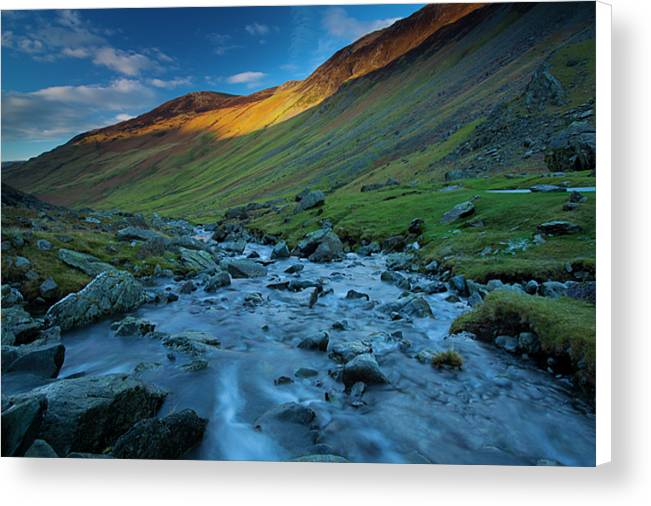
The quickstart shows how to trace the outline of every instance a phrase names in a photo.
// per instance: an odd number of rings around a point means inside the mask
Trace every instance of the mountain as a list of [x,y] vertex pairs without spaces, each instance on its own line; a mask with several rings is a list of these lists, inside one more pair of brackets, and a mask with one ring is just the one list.
[[384,181],[390,176],[412,184],[510,172],[544,172],[544,151],[554,137],[578,119],[594,124],[595,7],[593,2],[529,4],[438,4],[429,6],[383,30],[371,33],[335,54],[304,81],[293,81],[246,97],[204,92],[182,96],[134,119],[77,136],[68,143],[3,173],[8,184],[53,203],[71,206],[153,211],[199,219],[213,216],[233,205],[291,196],[307,185],[332,192],[359,191],[360,185]]

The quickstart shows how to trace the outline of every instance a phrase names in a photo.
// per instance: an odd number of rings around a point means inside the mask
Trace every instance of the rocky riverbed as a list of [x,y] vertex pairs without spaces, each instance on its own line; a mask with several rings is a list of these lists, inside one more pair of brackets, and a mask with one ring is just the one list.
[[[405,271],[394,256],[344,254],[326,230],[313,244],[303,243],[302,258],[290,256],[287,247],[230,242],[217,244],[201,231],[197,238],[229,254],[220,261],[187,249],[186,261],[195,263],[197,275],[180,278],[160,271],[139,290],[111,277],[112,298],[69,296],[49,310],[46,319],[66,329],[59,340],[66,352],[59,373],[34,375],[30,369],[7,371],[3,347],[3,422],[18,427],[12,451],[33,456],[90,456],[240,460],[288,460],[417,463],[560,465],[594,465],[595,419],[591,407],[578,399],[570,381],[541,369],[536,364],[464,334],[447,335],[452,321],[470,308],[466,298],[458,298],[433,276]],[[462,367],[432,367],[432,355],[452,350],[464,358]],[[104,309],[118,305],[128,316]],[[3,430],[3,455],[8,451]]]

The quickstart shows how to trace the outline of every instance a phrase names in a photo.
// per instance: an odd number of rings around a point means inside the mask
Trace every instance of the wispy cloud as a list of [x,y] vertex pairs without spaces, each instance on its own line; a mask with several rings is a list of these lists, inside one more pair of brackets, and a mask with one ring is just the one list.
[[153,104],[155,97],[154,90],[137,80],[121,78],[106,85],[56,86],[44,88],[33,92],[7,92],[2,94],[3,136],[9,139],[23,139],[38,140],[55,138],[74,134],[114,122],[117,118],[116,114],[128,114],[130,110],[138,111]]
[[349,15],[345,9],[340,7],[333,7],[326,10],[323,19],[323,24],[330,35],[352,41],[357,39],[369,33],[389,26],[401,18],[389,18],[365,21],[357,19]]
[[232,35],[227,34],[217,33],[209,33],[206,37],[209,42],[213,47],[213,52],[218,55],[222,56],[228,52],[237,49],[244,47],[239,44],[234,44]]
[[256,22],[245,25],[245,29],[250,35],[255,36],[262,36],[266,35],[271,32],[271,27],[267,25]]
[[146,70],[154,69],[156,65],[151,59],[144,55],[134,52],[124,51],[110,47],[103,47],[96,50],[92,62],[97,65],[102,65],[122,74],[129,76],[136,76]]
[[248,71],[232,75],[227,78],[226,81],[231,84],[240,84],[255,85],[259,83],[267,74],[262,72],[256,71]]
[[188,77],[183,78],[176,78],[167,80],[156,78],[150,79],[149,78],[147,82],[152,86],[162,89],[171,89],[176,88],[182,86],[188,86],[192,84],[192,80]]

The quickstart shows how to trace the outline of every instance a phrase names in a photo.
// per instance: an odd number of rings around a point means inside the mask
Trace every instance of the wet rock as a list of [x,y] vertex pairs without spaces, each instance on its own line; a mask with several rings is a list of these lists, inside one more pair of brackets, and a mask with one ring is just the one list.
[[477,292],[476,292],[472,294],[471,294],[468,299],[468,304],[472,307],[476,307],[482,304],[483,303],[483,299],[481,295]]
[[215,348],[220,346],[220,340],[205,332],[195,331],[188,331],[182,333],[166,336],[162,339],[163,345],[174,350],[194,355],[200,355]]
[[39,287],[39,292],[41,296],[45,299],[52,299],[56,297],[58,293],[59,289],[58,284],[49,276]]
[[431,274],[436,274],[439,270],[440,266],[438,261],[434,260],[432,260],[424,268],[426,273]]
[[22,304],[24,300],[22,293],[18,289],[14,288],[7,284],[3,284],[1,288],[1,303],[3,310],[13,306]]
[[518,346],[518,339],[514,337],[510,336],[501,335],[496,337],[494,342],[496,346],[503,349],[508,352],[513,353],[517,352]]
[[567,294],[567,286],[563,283],[555,281],[547,281],[542,284],[540,291],[542,296],[553,298],[558,298]]
[[539,288],[539,284],[538,282],[534,280],[529,280],[525,286],[525,292],[531,295],[535,295],[538,292]]
[[248,259],[256,259],[260,258],[260,254],[256,251],[251,251],[247,256]]
[[45,396],[41,395],[35,395],[10,403],[6,406],[3,398],[3,406],[1,418],[2,428],[1,434],[2,456],[21,456],[34,442],[40,430],[42,423],[44,414],[47,409],[47,400]]
[[356,291],[352,289],[348,291],[346,295],[346,299],[353,300],[365,299],[369,302],[370,298],[368,294]]
[[254,424],[255,429],[265,434],[277,442],[294,456],[306,455],[313,446],[318,435],[316,421],[316,413],[312,408],[293,402],[289,402],[272,408],[257,419]]
[[386,263],[387,269],[392,270],[411,270],[414,265],[414,256],[409,253],[391,253],[386,256]]
[[44,239],[38,239],[36,243],[37,248],[42,251],[47,251],[51,250],[53,246],[52,245],[48,240]]
[[13,306],[11,307],[3,307],[1,315],[2,321],[1,327],[2,341],[2,345],[12,345],[25,344],[33,341],[38,337],[39,333],[43,326],[43,321],[35,319],[20,306]]
[[138,240],[145,241],[157,239],[164,239],[164,236],[158,232],[140,227],[133,226],[129,226],[119,230],[116,235],[119,240],[129,241],[134,240]]
[[595,129],[590,123],[582,121],[576,121],[553,137],[545,154],[545,162],[548,168],[552,171],[569,171],[594,170],[596,165],[596,134]]
[[345,341],[341,342],[338,342],[332,345],[329,354],[329,358],[330,358],[341,363],[345,363],[351,360],[358,355],[371,353],[372,349],[370,345],[361,341]]
[[325,202],[325,194],[319,190],[310,191],[302,196],[296,207],[296,212],[300,212],[320,206]]
[[265,300],[262,294],[258,292],[252,292],[244,296],[243,303],[244,306],[252,308],[264,304]]
[[158,362],[140,362],[135,366],[133,370],[134,374],[141,374],[145,372],[157,369],[163,366]]
[[563,192],[567,192],[565,187],[549,184],[538,184],[530,187],[530,191],[534,193],[544,193]]
[[443,293],[447,291],[447,287],[444,282],[438,281],[435,281],[428,283],[419,288],[426,294],[432,294]]
[[540,343],[539,339],[537,335],[531,332],[521,332],[518,337],[518,348],[529,354],[537,354],[540,350]]
[[329,336],[327,332],[324,332],[319,335],[311,337],[303,338],[298,345],[299,348],[309,350],[319,351],[326,352],[328,347],[329,341]]
[[188,280],[180,287],[179,292],[182,294],[189,294],[197,290],[197,288],[195,284],[192,280]]
[[294,376],[298,378],[302,378],[304,379],[318,376],[318,372],[314,369],[308,368],[300,368],[295,371]]
[[432,317],[433,314],[429,305],[427,301],[423,297],[419,296],[411,297],[400,307],[400,312],[409,316],[421,318],[426,317]]
[[206,251],[200,250],[194,250],[181,247],[179,249],[181,263],[189,270],[195,272],[217,270],[217,265],[212,254]]
[[253,278],[266,276],[267,272],[266,267],[254,261],[246,259],[229,259],[222,261],[221,264],[233,278]]
[[161,419],[151,418],[138,422],[124,434],[118,438],[113,447],[112,456],[116,458],[143,459],[177,459],[182,457],[190,450],[199,444],[203,437],[208,420],[198,416],[194,410],[186,409]]
[[348,323],[345,319],[341,321],[337,321],[332,324],[332,329],[340,331],[344,331],[344,330],[348,329]]
[[154,331],[156,326],[153,322],[145,319],[129,316],[117,322],[115,322],[110,326],[117,336],[134,336],[132,335],[144,336],[149,333]]
[[304,268],[304,264],[295,264],[285,269],[284,273],[293,274],[301,272]]
[[276,244],[272,250],[271,255],[271,259],[282,259],[290,257],[290,252],[288,247],[285,241],[281,241]]
[[122,374],[112,374],[104,376],[61,380],[33,390],[10,399],[13,404],[44,398],[47,398],[47,408],[37,437],[46,441],[61,457],[72,451],[80,452],[100,453],[108,447],[112,446],[116,439],[138,421],[153,416],[160,407],[165,396],[163,392],[130,376]]
[[403,250],[406,246],[406,242],[405,238],[401,235],[398,235],[389,237],[382,242],[382,250],[386,252],[398,252]]
[[356,356],[345,364],[342,373],[342,380],[348,389],[358,382],[363,382],[367,384],[381,384],[390,382],[381,369],[374,356],[370,353],[365,353]]
[[51,325],[58,325],[65,330],[86,325],[109,315],[132,311],[142,305],[146,300],[145,292],[142,286],[130,273],[122,271],[104,272],[97,276],[85,287],[81,291],[70,294],[49,308],[46,314],[46,321]]
[[295,254],[315,262],[327,262],[335,260],[339,260],[343,258],[343,245],[337,235],[330,228],[324,228],[308,234],[298,244],[295,250]]
[[368,244],[360,246],[356,251],[358,255],[363,256],[369,256],[373,254],[379,253],[381,250],[380,244],[376,241],[373,241]]
[[205,291],[210,293],[216,291],[220,288],[231,285],[231,279],[228,273],[223,271],[219,271],[208,279],[204,288]]
[[59,343],[50,343],[52,344],[37,345],[31,344],[19,346],[2,346],[2,364],[3,372],[27,372],[34,375],[49,378],[55,378],[58,374],[64,361],[65,353],[65,347]]
[[474,204],[470,201],[465,201],[457,205],[443,215],[441,222],[444,224],[449,224],[461,218],[465,218],[470,216],[475,213],[475,208]]
[[462,275],[457,275],[450,278],[450,284],[451,288],[455,290],[460,296],[468,296],[469,294],[468,288],[465,277]]
[[41,439],[36,439],[33,443],[25,453],[24,456],[31,458],[58,458],[58,456],[52,447],[45,441]]
[[106,271],[111,272],[118,271],[115,267],[98,259],[91,255],[63,248],[58,250],[58,258],[66,264],[83,272],[89,276],[96,276],[101,273]]
[[410,290],[410,284],[409,280],[400,274],[396,272],[392,271],[383,271],[380,276],[381,281],[389,283],[394,285],[404,290]]
[[556,220],[552,221],[546,222],[537,226],[537,231],[542,234],[550,236],[555,236],[572,234],[580,232],[583,229],[578,225],[567,221]]
[[236,255],[242,255],[246,247],[246,241],[242,240],[238,240],[236,241],[231,241],[223,242],[220,246],[223,250],[229,253]]
[[281,385],[290,384],[294,382],[293,379],[287,376],[280,376],[274,380],[274,384],[277,385]]

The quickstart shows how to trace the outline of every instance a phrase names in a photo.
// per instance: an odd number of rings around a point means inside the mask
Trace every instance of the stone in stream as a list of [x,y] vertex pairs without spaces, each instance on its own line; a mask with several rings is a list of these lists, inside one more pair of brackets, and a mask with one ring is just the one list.
[[371,353],[372,349],[370,345],[361,341],[344,341],[333,344],[330,349],[329,358],[330,358],[341,363],[345,363],[351,360],[358,355]]
[[380,276],[381,281],[389,283],[394,285],[404,290],[409,290],[411,286],[409,280],[402,275],[396,272],[392,271],[383,271]]
[[359,247],[356,251],[357,254],[361,256],[370,256],[373,254],[380,253],[381,249],[380,245],[377,241],[373,241],[368,244],[363,245]]
[[285,269],[284,273],[293,274],[301,272],[304,268],[304,264],[295,264]]
[[340,260],[344,257],[343,245],[338,236],[330,228],[324,228],[308,234],[298,244],[294,251],[297,255],[308,259],[314,262],[329,262],[335,260]]
[[2,307],[1,319],[1,335],[2,345],[14,345],[25,344],[34,341],[43,327],[43,321],[32,318],[31,315],[20,306],[16,305],[11,307]]
[[222,261],[221,266],[226,269],[233,278],[253,278],[266,276],[267,270],[265,266],[257,262],[246,259],[229,259]]
[[274,382],[275,385],[281,385],[290,384],[294,382],[293,379],[287,376],[282,375],[275,379]]
[[220,246],[223,250],[229,253],[236,255],[242,255],[245,249],[247,244],[245,240],[241,239],[242,240],[223,242]]
[[366,384],[381,384],[389,382],[388,378],[381,369],[372,353],[365,353],[356,356],[344,365],[342,375],[342,379],[347,389],[359,382],[363,382]]
[[103,272],[95,278],[79,292],[71,293],[48,309],[44,320],[50,325],[58,325],[64,331],[69,329],[86,325],[109,315],[131,311],[136,309],[146,301],[146,295],[142,285],[130,273],[123,271],[116,271],[112,272]]
[[113,447],[111,454],[114,458],[143,459],[177,459],[182,457],[190,450],[199,444],[203,437],[208,422],[206,418],[199,417],[195,411],[190,409],[186,409],[169,415],[162,419],[152,418],[146,419],[137,423],[124,434],[118,438]]
[[496,337],[494,342],[497,347],[501,348],[510,353],[515,353],[518,348],[518,339],[511,336],[501,335]]
[[319,351],[326,352],[328,347],[329,341],[329,336],[327,332],[323,332],[319,335],[302,339],[298,345],[298,349],[299,348],[307,350]]
[[271,255],[271,259],[280,259],[289,258],[290,252],[288,247],[285,241],[281,241],[276,244],[272,250]]
[[163,337],[162,340],[163,345],[171,349],[193,355],[200,355],[210,350],[220,346],[220,340],[205,332],[195,331],[187,331],[181,333]]
[[539,284],[536,280],[531,280],[526,283],[525,288],[525,292],[531,295],[533,295],[537,293],[539,289]]
[[304,378],[302,379],[318,376],[318,372],[314,369],[301,367],[295,371],[294,376],[298,378]]
[[351,289],[350,291],[349,289],[346,295],[346,299],[358,300],[359,299],[365,299],[369,302],[370,298],[368,294],[356,291]]
[[118,269],[111,265],[91,255],[63,248],[58,250],[58,258],[66,264],[83,272],[89,276],[96,276],[101,273],[107,271],[117,271]]
[[287,450],[295,457],[310,453],[318,437],[318,428],[315,411],[311,408],[295,402],[289,402],[271,408],[257,419],[254,424],[255,429],[270,437]]
[[456,205],[450,210],[445,213],[440,221],[444,224],[449,224],[461,218],[465,218],[470,216],[475,213],[475,208],[474,204],[470,201],[466,201]]
[[2,366],[3,372],[27,372],[36,376],[41,376],[47,378],[55,378],[58,374],[63,364],[65,355],[65,348],[63,344],[57,343],[40,345],[30,344],[19,346],[2,346]]
[[557,220],[546,222],[537,226],[537,231],[542,234],[550,236],[555,236],[572,234],[577,233],[582,231],[582,228],[578,225],[567,221]]
[[18,289],[14,288],[7,284],[3,284],[1,288],[1,303],[3,310],[13,306],[22,304],[24,300],[22,293]]
[[462,275],[457,275],[450,278],[450,284],[451,288],[455,290],[459,295],[464,296],[470,295],[469,294],[468,288],[465,277]]
[[196,250],[180,247],[179,250],[181,263],[189,270],[195,272],[217,270],[217,265],[212,254],[206,251],[200,250]]
[[405,270],[411,270],[415,266],[414,261],[414,256],[409,253],[391,253],[386,256],[386,263],[387,269],[391,271]]
[[193,280],[188,280],[180,287],[179,292],[182,294],[189,294],[197,290],[197,288]]
[[3,457],[10,456],[21,456],[34,442],[40,430],[42,423],[44,414],[47,408],[47,400],[45,396],[41,395],[35,395],[11,403],[6,406],[3,398],[1,420],[2,426],[1,437],[2,441],[1,453]]
[[205,291],[210,293],[215,291],[220,288],[231,285],[231,279],[228,273],[223,271],[219,271],[208,279],[204,288]]
[[540,350],[540,343],[539,339],[537,335],[531,332],[521,332],[518,337],[518,348],[529,354],[537,354]]
[[447,286],[441,281],[436,280],[422,285],[420,285],[414,288],[414,291],[421,291],[427,294],[432,294],[443,293],[447,291]]
[[165,397],[164,392],[131,376],[123,374],[111,374],[97,377],[91,376],[58,381],[8,399],[13,406],[22,402],[37,401],[43,398],[47,399],[47,407],[36,436],[46,441],[61,457],[71,452],[81,452],[100,453],[110,446],[136,422],[154,415],[160,407]]
[[350,461],[343,457],[338,455],[330,454],[309,454],[311,455],[306,455],[292,459],[290,460],[293,462],[302,462],[309,463],[307,462],[322,463],[349,463]]
[[258,292],[253,292],[245,295],[243,302],[243,306],[251,308],[264,304],[265,300],[262,294]]
[[25,453],[24,456],[31,458],[58,458],[58,456],[52,447],[45,441],[41,439],[36,439],[33,443]]
[[415,296],[409,298],[400,308],[400,312],[409,316],[416,317],[433,317],[433,314],[429,305],[427,301],[423,297],[419,296]]
[[154,331],[156,326],[154,323],[148,320],[131,316],[128,316],[117,322],[115,322],[110,326],[117,336],[130,336],[134,335],[143,336]]

